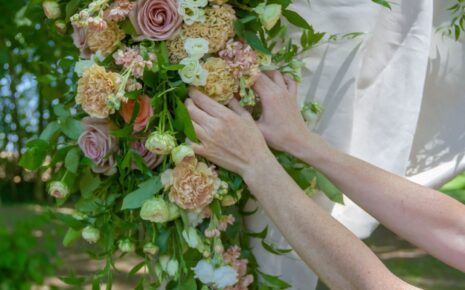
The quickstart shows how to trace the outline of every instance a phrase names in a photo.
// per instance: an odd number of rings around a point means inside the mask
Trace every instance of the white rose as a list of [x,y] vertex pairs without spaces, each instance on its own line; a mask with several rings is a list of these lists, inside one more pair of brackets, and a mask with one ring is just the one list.
[[200,260],[194,268],[192,268],[195,274],[195,278],[199,279],[203,284],[210,284],[214,282],[214,272],[215,272],[213,267],[211,264],[204,260]]
[[152,132],[147,139],[145,143],[145,148],[151,152],[154,153],[161,155],[165,155],[170,154],[171,150],[176,147],[176,139],[171,133]]
[[193,5],[187,2],[183,2],[179,5],[178,9],[178,13],[182,16],[185,24],[190,25],[191,25],[196,22],[201,22],[205,21],[205,11],[202,9]]
[[120,240],[118,243],[118,247],[121,252],[126,253],[133,252],[135,251],[135,247],[134,243],[131,240],[127,239],[123,239],[125,240]]
[[188,57],[181,60],[179,63],[185,66],[180,70],[179,69],[179,74],[183,82],[197,86],[205,86],[208,75],[208,72],[203,68],[199,60],[199,59],[192,57]]
[[208,47],[209,44],[207,40],[203,38],[187,38],[184,42],[184,47],[189,56],[199,58],[199,59],[203,57],[206,53],[208,53],[209,48]]
[[222,289],[228,286],[232,286],[238,282],[238,273],[230,266],[222,266],[214,271],[214,283],[217,288]]
[[90,243],[96,243],[100,238],[100,232],[98,229],[91,226],[87,226],[82,230],[81,234],[84,240],[85,240]]
[[59,5],[56,1],[44,1],[42,4],[43,9],[45,14],[48,19],[56,19],[60,17],[61,15],[61,11]]

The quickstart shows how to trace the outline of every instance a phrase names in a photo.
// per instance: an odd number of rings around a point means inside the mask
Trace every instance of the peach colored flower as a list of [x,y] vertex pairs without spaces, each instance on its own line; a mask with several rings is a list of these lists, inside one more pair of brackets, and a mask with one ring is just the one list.
[[89,30],[87,33],[87,44],[91,51],[95,52],[99,51],[105,56],[109,54],[114,50],[121,40],[125,38],[125,33],[118,26],[115,22],[108,22],[107,28],[101,32]]
[[210,57],[206,61],[202,67],[208,72],[207,83],[203,86],[199,86],[198,88],[207,95],[211,98],[218,102],[223,104],[227,104],[233,97],[234,93],[238,92],[239,86],[237,79],[234,76],[230,68],[229,68],[224,60],[220,58]]
[[228,264],[234,268],[238,274],[239,281],[233,286],[229,286],[224,289],[226,290],[248,290],[249,285],[253,283],[253,275],[247,273],[247,269],[248,259],[240,259],[241,249],[237,246],[231,246],[225,253],[224,251],[223,257],[226,264]]
[[219,180],[215,171],[205,163],[194,160],[189,162],[180,162],[170,173],[170,175],[168,187],[170,187],[169,197],[171,201],[175,203],[180,207],[184,209],[200,209],[210,204],[213,199],[215,193],[219,187]]
[[122,21],[128,16],[130,12],[135,6],[135,2],[132,2],[128,0],[117,0],[111,4],[109,8],[107,8],[104,12],[104,18],[107,20],[118,22]]
[[133,128],[135,132],[139,132],[143,130],[153,115],[153,109],[151,105],[151,101],[149,97],[145,95],[142,95],[138,97],[137,101],[131,99],[126,102],[122,102],[122,107],[120,113],[126,123],[130,122],[134,109],[136,102],[139,104],[139,110],[137,115],[135,119]]
[[102,119],[107,117],[115,111],[108,104],[109,96],[116,93],[118,85],[120,81],[120,75],[113,72],[107,72],[104,67],[94,64],[92,66],[84,71],[82,76],[79,80],[78,83],[76,99],[76,103],[82,106],[83,110],[91,116]]

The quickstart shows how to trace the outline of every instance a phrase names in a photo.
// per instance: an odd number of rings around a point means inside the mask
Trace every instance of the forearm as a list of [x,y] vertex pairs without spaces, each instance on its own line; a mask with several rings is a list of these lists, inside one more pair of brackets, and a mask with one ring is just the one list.
[[244,177],[251,191],[297,253],[318,275],[332,289],[405,289],[405,284],[392,275],[379,260],[362,242],[325,212],[318,207],[292,180],[273,157],[271,157],[258,164]]
[[336,150],[315,135],[308,135],[305,142],[301,142],[299,148],[293,148],[294,152],[297,157],[313,165],[323,173],[350,198],[376,218],[383,224],[399,235],[453,266],[465,271],[465,206],[449,197],[434,190],[421,186]]

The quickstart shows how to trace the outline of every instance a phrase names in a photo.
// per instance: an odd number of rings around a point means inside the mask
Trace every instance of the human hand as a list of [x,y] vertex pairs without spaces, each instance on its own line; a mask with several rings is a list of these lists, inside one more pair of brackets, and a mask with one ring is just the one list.
[[309,132],[297,104],[297,84],[290,76],[283,76],[279,71],[271,71],[266,73],[262,73],[253,87],[256,93],[260,96],[263,108],[262,115],[257,123],[266,140],[270,146],[278,150],[285,151],[293,154],[299,145]]
[[191,117],[195,131],[201,144],[193,144],[193,148],[196,153],[223,167],[240,175],[244,178],[253,170],[255,166],[267,159],[273,157],[261,133],[250,114],[243,108],[242,108],[237,100],[233,99],[230,103],[228,108],[216,102],[192,87],[189,92],[190,98],[186,100],[186,105]]

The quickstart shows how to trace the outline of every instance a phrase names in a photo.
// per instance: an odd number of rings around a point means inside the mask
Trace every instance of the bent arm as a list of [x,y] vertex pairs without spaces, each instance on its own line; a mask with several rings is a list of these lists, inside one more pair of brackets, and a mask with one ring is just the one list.
[[293,248],[299,255],[318,275],[331,289],[417,289],[402,281],[389,272],[377,257],[358,239],[349,231],[320,208],[310,199],[304,193],[287,174],[274,158],[270,156],[248,170],[244,178],[251,191]]
[[326,143],[318,136],[312,133],[301,134],[289,151],[297,157],[306,162],[313,165],[323,173],[350,198],[395,233],[425,250],[432,255],[452,266],[465,272],[465,205],[440,192],[419,185],[336,150]]

